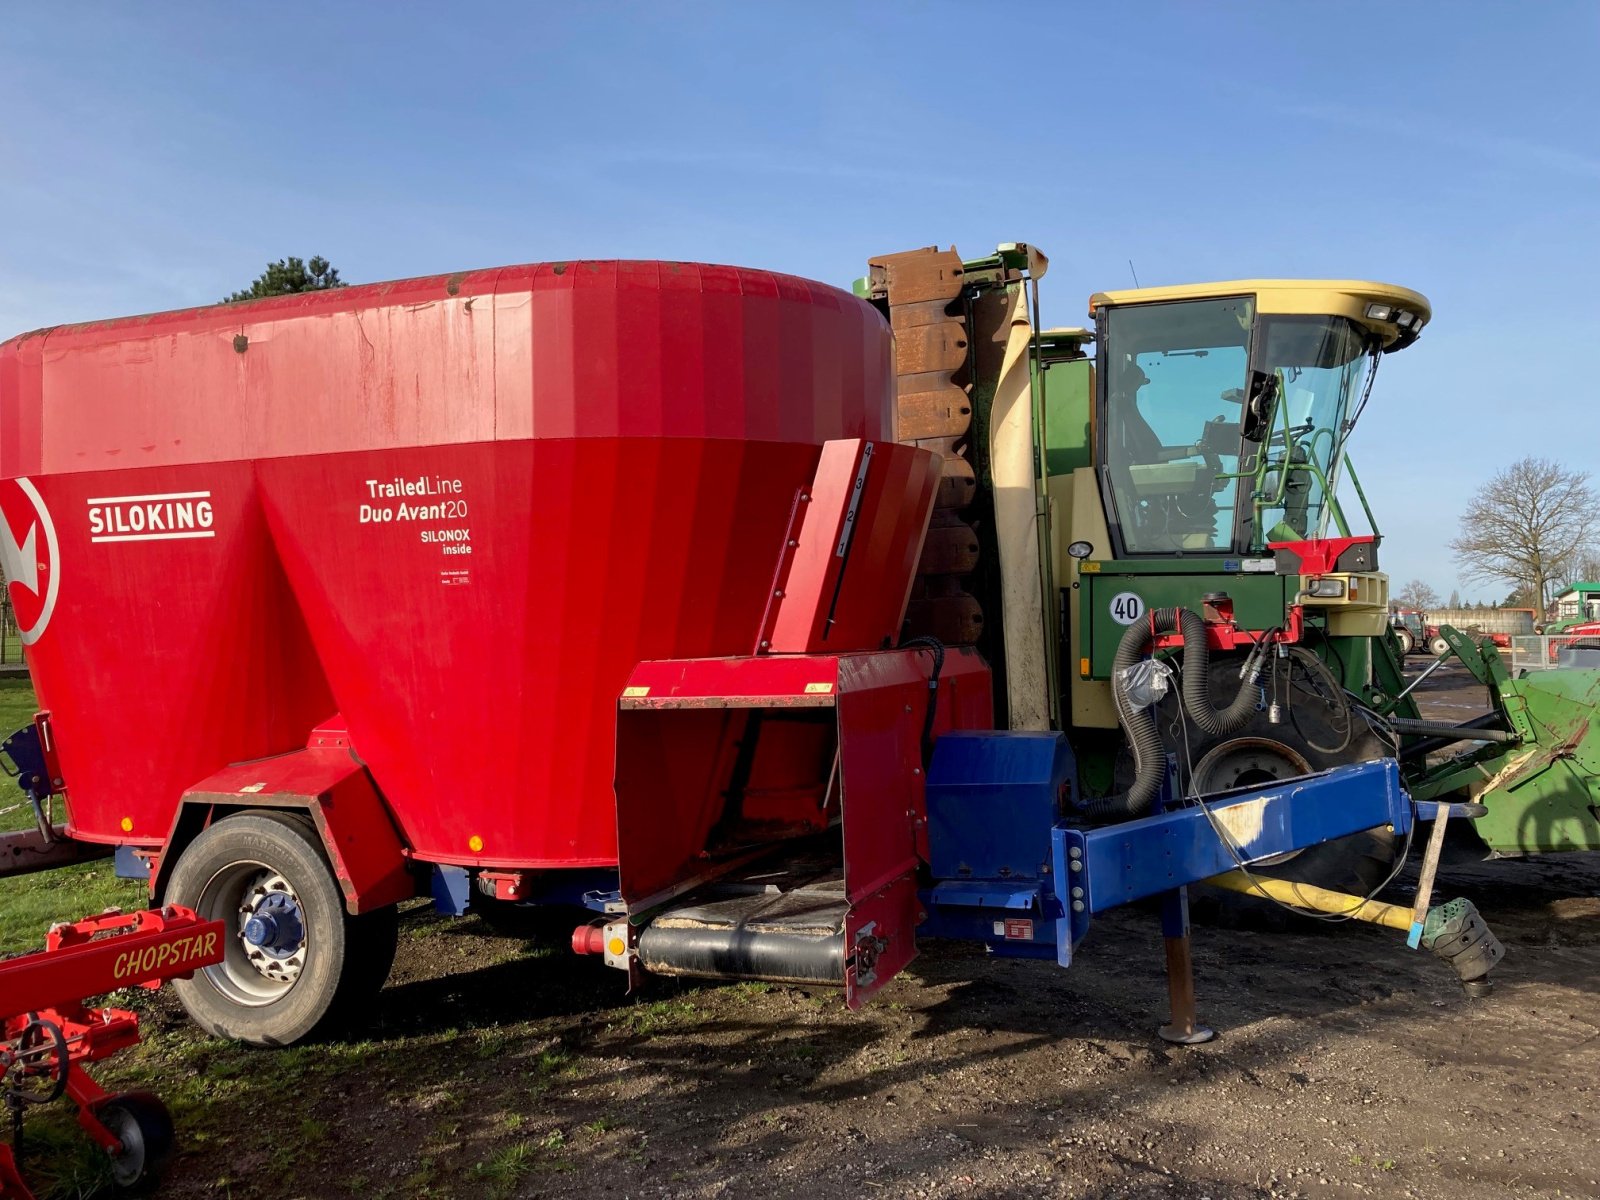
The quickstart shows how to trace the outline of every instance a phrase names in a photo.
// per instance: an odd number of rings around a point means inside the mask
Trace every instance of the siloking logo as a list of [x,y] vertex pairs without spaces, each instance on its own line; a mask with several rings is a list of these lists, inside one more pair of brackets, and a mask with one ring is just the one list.
[[90,543],[181,540],[215,537],[215,517],[210,491],[187,492],[91,498],[87,501]]
[[22,641],[26,646],[35,643],[46,629],[55,606],[59,588],[59,552],[56,532],[48,509],[34,484],[24,476],[0,482],[0,566],[3,570]]

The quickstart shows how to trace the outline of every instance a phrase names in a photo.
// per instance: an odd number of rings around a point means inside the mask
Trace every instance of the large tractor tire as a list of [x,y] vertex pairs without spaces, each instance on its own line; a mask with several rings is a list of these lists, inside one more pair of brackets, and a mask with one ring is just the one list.
[[1396,629],[1395,633],[1403,656],[1408,656],[1416,651],[1416,639],[1410,630],[1403,628]]
[[327,1030],[377,994],[392,965],[398,938],[398,911],[391,907],[354,917],[348,915],[319,839],[309,821],[295,814],[258,811],[228,817],[208,827],[181,853],[166,888],[165,901],[193,908],[202,918],[220,920],[228,929],[225,960],[172,985],[195,1024],[213,1034],[259,1046],[289,1046]]
[[[1342,765],[1393,756],[1393,748],[1352,709],[1347,729],[1338,722],[1339,710],[1323,698],[1303,670],[1296,670],[1290,702],[1275,725],[1267,711],[1259,711],[1242,730],[1220,737],[1209,736],[1186,720],[1187,748],[1171,696],[1162,704],[1161,731],[1169,749],[1177,754],[1182,783],[1203,795],[1240,788],[1269,786],[1274,781]],[[1379,826],[1249,867],[1255,874],[1297,882],[1304,882],[1358,896],[1369,896],[1389,880],[1404,841],[1386,826]],[[1239,689],[1239,658],[1220,658],[1211,663],[1210,678],[1214,703],[1226,703]],[[1274,907],[1269,900],[1213,889],[1206,890],[1228,914],[1262,914]]]

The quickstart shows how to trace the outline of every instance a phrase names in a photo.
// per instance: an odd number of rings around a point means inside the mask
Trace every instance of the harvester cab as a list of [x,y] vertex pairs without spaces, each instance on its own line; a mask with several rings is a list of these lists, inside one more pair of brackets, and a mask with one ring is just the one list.
[[1201,555],[1262,556],[1272,544],[1322,538],[1333,524],[1344,537],[1350,533],[1334,495],[1347,440],[1370,390],[1380,356],[1414,342],[1430,314],[1424,297],[1404,289],[1369,283],[1252,280],[1101,293],[1092,298],[1099,366],[1094,406],[1102,495],[1114,557]]

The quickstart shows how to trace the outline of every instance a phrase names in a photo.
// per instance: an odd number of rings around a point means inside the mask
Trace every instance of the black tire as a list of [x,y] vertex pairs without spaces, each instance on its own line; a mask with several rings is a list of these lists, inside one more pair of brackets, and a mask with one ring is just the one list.
[[[1296,688],[1292,715],[1273,725],[1267,712],[1258,712],[1242,730],[1220,737],[1208,735],[1186,720],[1189,751],[1180,743],[1173,746],[1173,729],[1177,711],[1171,695],[1163,703],[1160,727],[1169,747],[1177,753],[1183,783],[1196,785],[1204,794],[1236,787],[1265,786],[1271,780],[1394,755],[1392,747],[1352,710],[1348,740],[1332,721],[1333,711]],[[1251,871],[1262,876],[1307,883],[1353,895],[1368,896],[1386,883],[1404,842],[1385,825],[1306,848],[1274,863],[1252,865]],[[1213,660],[1210,674],[1213,703],[1220,707],[1230,701],[1240,685],[1238,658]],[[1217,889],[1204,889],[1225,911],[1258,911],[1271,902]]]
[[1428,648],[1430,653],[1435,657],[1441,657],[1449,653],[1450,649],[1449,642],[1442,636],[1438,636],[1428,641]]
[[160,1099],[148,1092],[133,1092],[112,1096],[97,1106],[95,1116],[122,1144],[121,1150],[110,1157],[113,1181],[124,1191],[142,1191],[154,1185],[172,1157],[176,1143],[175,1129],[170,1113]]
[[[394,957],[398,925],[393,908],[350,918],[314,828],[301,814],[256,811],[227,817],[204,830],[181,854],[166,888],[165,901],[184,905],[228,925],[226,961],[172,984],[194,1023],[212,1034],[264,1047],[288,1046],[325,1031],[380,988]],[[248,943],[243,933],[245,911],[261,911],[263,897],[284,901],[299,937],[269,950]]]
[[1409,629],[1399,628],[1396,632],[1396,637],[1399,642],[1402,656],[1408,656],[1416,651],[1416,639]]

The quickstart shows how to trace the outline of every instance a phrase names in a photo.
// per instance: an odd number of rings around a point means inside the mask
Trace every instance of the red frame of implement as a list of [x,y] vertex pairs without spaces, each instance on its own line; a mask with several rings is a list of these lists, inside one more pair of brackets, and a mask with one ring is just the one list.
[[[138,1016],[121,1008],[88,1008],[85,999],[129,986],[156,988],[167,979],[182,977],[223,960],[226,931],[221,921],[203,921],[192,910],[170,905],[162,909],[123,914],[115,911],[51,929],[44,951],[0,963],[0,1065],[9,1070],[16,1060],[17,1043],[31,1027],[50,1026],[59,1032],[65,1058],[65,1094],[78,1108],[78,1123],[95,1143],[113,1154],[121,1149],[121,1142],[99,1119],[100,1108],[113,1098],[90,1077],[82,1064],[98,1061],[139,1042]],[[18,1172],[9,1146],[0,1145],[0,1197],[32,1197]],[[55,1068],[31,1068],[29,1074],[50,1076]]]

